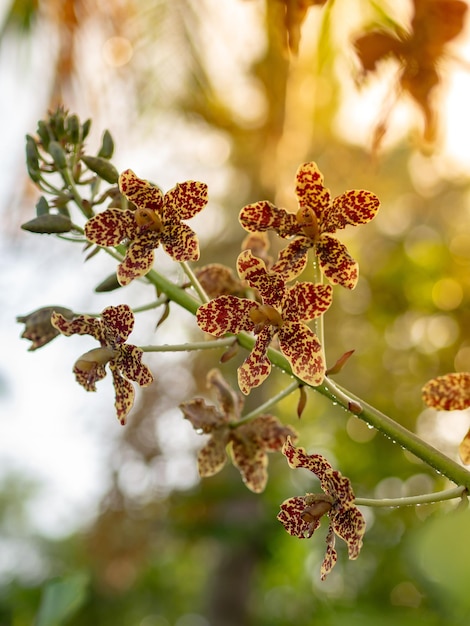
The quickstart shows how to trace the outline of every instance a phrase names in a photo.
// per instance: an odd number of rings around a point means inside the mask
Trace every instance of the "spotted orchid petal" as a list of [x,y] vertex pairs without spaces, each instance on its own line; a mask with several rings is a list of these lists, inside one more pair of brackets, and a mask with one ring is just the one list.
[[134,325],[134,316],[130,307],[125,304],[105,308],[101,314],[101,318],[105,331],[105,338],[107,343],[122,344],[127,340],[133,329]]
[[380,202],[377,196],[371,192],[364,190],[350,190],[335,198],[330,209],[326,214],[322,224],[324,232],[333,232],[344,228],[348,225],[358,225],[367,223],[373,219],[376,215],[380,206]]
[[208,201],[208,188],[206,184],[201,182],[191,180],[176,184],[174,188],[168,191],[165,195],[163,211],[163,218],[165,225],[169,222],[173,223],[178,221],[192,218],[202,210],[206,205]]
[[240,279],[247,281],[252,288],[257,289],[263,299],[263,303],[276,307],[281,304],[285,293],[285,281],[281,276],[272,273],[268,273],[264,261],[254,256],[250,250],[245,250],[238,255],[237,263],[237,267]]
[[286,500],[281,504],[279,513],[276,518],[283,524],[286,531],[291,535],[302,539],[311,537],[313,533],[320,525],[320,518],[310,521],[302,516],[306,508],[305,497],[296,496]]
[[331,235],[325,233],[321,236],[320,241],[317,245],[317,252],[320,268],[328,279],[334,284],[338,284],[349,289],[354,289],[358,280],[359,269],[358,264],[350,255],[345,245]]
[[267,454],[254,438],[244,437],[242,427],[238,427],[232,437],[232,445],[233,463],[239,470],[243,480],[247,487],[255,493],[261,493],[265,489],[268,478],[267,468],[268,462]]
[[138,347],[126,344],[127,345],[122,346],[115,359],[116,364],[119,370],[124,374],[126,378],[137,383],[140,387],[145,387],[153,382],[153,376],[149,368],[144,364],[142,362],[143,351]]
[[285,238],[301,233],[301,228],[297,222],[295,214],[289,213],[284,209],[279,208],[267,201],[262,201],[245,206],[241,211],[239,215],[239,220],[243,228],[249,232],[264,232],[268,230],[274,230],[280,237]]
[[283,249],[279,253],[277,261],[273,264],[270,270],[281,275],[286,282],[292,280],[301,274],[304,270],[307,264],[308,256],[308,252],[312,247],[312,242],[306,237],[299,236],[292,241]]
[[133,211],[114,208],[109,208],[88,220],[85,226],[85,236],[91,242],[101,246],[115,246],[127,239],[131,240],[135,238],[138,230]]
[[323,217],[328,210],[330,205],[330,191],[323,186],[323,177],[317,166],[314,162],[308,162],[299,167],[296,174],[296,186],[295,191],[299,204],[300,209],[306,207],[312,209],[320,222],[323,220]]
[[195,430],[208,434],[213,432],[229,422],[229,416],[224,412],[218,410],[215,406],[207,404],[203,398],[196,398],[190,401],[182,403],[180,406],[184,416],[192,425]]
[[209,477],[219,472],[224,466],[227,460],[226,449],[230,436],[228,429],[224,429],[215,431],[209,440],[202,449],[198,452],[198,469],[201,477]]
[[84,335],[90,335],[99,341],[104,341],[103,328],[100,320],[94,317],[87,315],[80,315],[75,317],[71,320],[67,319],[59,313],[53,312],[51,316],[51,323],[53,327],[60,331],[63,335],[68,336],[75,334]]
[[199,307],[196,315],[197,323],[202,330],[217,337],[222,337],[226,332],[238,333],[244,330],[249,331],[253,330],[255,325],[250,316],[250,312],[254,309],[259,307],[258,302],[229,295],[224,295],[218,297]]
[[422,390],[422,396],[424,401],[427,406],[443,411],[462,410],[470,407],[470,373],[466,372],[460,372],[458,373],[451,373],[431,379],[424,386]]
[[122,286],[126,286],[133,280],[147,274],[152,267],[154,262],[154,253],[153,248],[158,246],[159,241],[155,241],[155,245],[151,249],[147,244],[148,237],[135,239],[128,249],[124,260],[118,265],[117,274],[118,281]]
[[121,425],[125,425],[127,421],[127,417],[134,403],[135,392],[132,384],[125,378],[121,374],[115,362],[111,361],[109,365],[112,374],[115,393],[115,407],[118,419]]
[[304,382],[313,386],[318,386],[323,382],[325,374],[325,365],[323,351],[317,337],[310,328],[301,322],[296,322],[286,321],[279,331],[278,337],[281,351],[288,360],[291,365],[293,373]]
[[257,336],[255,345],[248,357],[238,369],[238,381],[240,389],[247,396],[252,389],[259,386],[269,376],[271,369],[271,363],[266,353],[274,334],[273,328],[267,326],[263,328]]
[[140,179],[132,170],[128,169],[120,174],[119,179],[119,189],[124,196],[137,207],[154,211],[160,212],[163,204],[163,193],[159,188],[148,181],[144,179]]
[[283,305],[283,315],[286,320],[295,321],[307,322],[316,318],[324,314],[328,309],[332,302],[332,289],[330,285],[315,284],[307,282],[300,282],[289,288]]
[[193,230],[188,225],[181,223],[177,223],[165,226],[165,229],[161,236],[161,243],[166,253],[178,262],[197,261],[200,255],[199,244],[197,236]]

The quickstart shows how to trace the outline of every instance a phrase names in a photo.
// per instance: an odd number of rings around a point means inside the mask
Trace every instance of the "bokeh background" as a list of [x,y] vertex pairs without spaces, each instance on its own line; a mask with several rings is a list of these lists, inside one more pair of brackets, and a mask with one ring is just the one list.
[[[269,484],[262,496],[249,493],[232,465],[213,478],[199,481],[195,458],[201,441],[176,407],[196,394],[206,395],[204,372],[217,365],[218,355],[186,353],[146,355],[157,383],[140,392],[125,429],[115,421],[111,380],[100,382],[97,394],[87,394],[75,382],[70,368],[78,355],[89,349],[83,337],[60,338],[32,354],[15,318],[45,305],[60,305],[84,312],[97,312],[111,304],[144,305],[154,297],[142,283],[102,295],[93,290],[115,268],[112,259],[97,256],[85,263],[81,245],[21,231],[20,225],[32,217],[38,194],[25,175],[24,138],[58,103],[93,123],[89,144],[96,151],[106,127],[117,143],[113,162],[169,190],[178,180],[197,179],[209,184],[210,206],[191,223],[201,240],[201,264],[217,262],[233,266],[245,233],[236,219],[241,206],[264,198],[295,211],[294,176],[300,162],[316,160],[334,197],[351,188],[371,189],[382,199],[381,211],[373,223],[341,234],[360,266],[360,281],[354,292],[336,289],[334,303],[325,320],[327,362],[354,348],[354,356],[336,380],[454,458],[470,423],[469,412],[439,413],[423,407],[419,389],[429,378],[449,371],[470,371],[470,123],[470,29],[466,23],[438,60],[440,82],[432,96],[439,123],[434,144],[425,141],[421,108],[397,87],[398,59],[387,59],[364,83],[352,40],[373,24],[409,29],[414,6],[410,0],[329,0],[325,6],[312,6],[306,14],[297,56],[287,49],[286,9],[292,44],[299,21],[294,0],[3,0],[0,4],[0,200],[1,212],[0,502],[0,625],[247,626],[283,626],[464,625],[470,615],[470,512],[456,503],[401,509],[363,509],[369,525],[360,559],[350,563],[341,544],[337,566],[324,583],[318,574],[324,550],[325,523],[311,540],[299,541],[287,535],[275,518],[283,499],[313,489],[310,475],[289,471],[281,455],[271,455]],[[352,481],[357,496],[382,498],[424,493],[449,487],[443,477],[311,390],[301,421],[296,416],[297,397],[282,400],[274,414],[299,431],[301,446],[323,454]],[[154,334],[159,312],[139,313],[132,343],[178,343],[200,337],[193,318],[175,309]],[[283,374],[274,371],[268,382],[247,398],[248,411],[287,385]],[[183,273],[163,253],[157,252],[158,269],[181,282]],[[222,370],[233,383],[240,354]],[[428,0],[452,15],[453,0]],[[386,131],[379,147],[373,147],[379,122]]]

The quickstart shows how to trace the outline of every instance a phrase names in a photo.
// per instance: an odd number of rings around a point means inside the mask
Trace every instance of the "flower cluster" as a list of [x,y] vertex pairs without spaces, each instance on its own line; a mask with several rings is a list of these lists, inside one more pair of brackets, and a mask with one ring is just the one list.
[[365,530],[365,521],[363,515],[354,503],[355,497],[349,479],[341,475],[339,471],[333,469],[329,462],[319,454],[308,455],[303,448],[295,448],[289,438],[284,445],[282,452],[286,456],[289,466],[293,468],[305,468],[314,473],[320,481],[323,494],[308,494],[287,499],[282,504],[278,518],[288,533],[299,538],[310,538],[319,526],[321,518],[326,514],[329,519],[329,527],[326,539],[327,549],[321,568],[321,578],[323,581],[337,561],[337,553],[335,549],[335,534],[347,543],[349,559],[356,559],[360,551]]
[[106,374],[105,365],[108,364],[112,375],[115,389],[115,407],[119,421],[124,425],[128,414],[133,405],[134,399],[134,390],[130,381],[135,381],[141,386],[148,386],[153,380],[152,374],[147,366],[142,363],[142,349],[125,343],[133,328],[134,322],[134,316],[128,305],[108,306],[101,314],[101,319],[86,315],[80,315],[70,320],[66,319],[61,313],[54,312],[51,317],[52,325],[61,333],[67,336],[75,334],[92,336],[100,343],[100,347],[91,350],[82,355],[76,362],[73,369],[77,382],[83,386],[87,391],[96,391],[96,382],[104,378]]
[[271,364],[267,354],[268,348],[273,338],[277,334],[280,349],[291,365],[293,373],[304,382],[313,385],[320,385],[325,375],[325,365],[322,347],[316,335],[305,323],[323,314],[331,304],[332,296],[331,286],[305,282],[297,283],[289,288],[281,275],[267,271],[265,264],[261,259],[253,256],[249,249],[239,255],[237,262],[239,276],[261,295],[262,302],[230,295],[220,296],[199,307],[197,314],[197,323],[202,330],[217,337],[230,333],[237,334],[243,331],[254,332],[256,336],[256,343],[250,354],[238,370],[238,380],[241,391],[246,394],[263,382],[271,372]]
[[260,415],[247,422],[240,421],[244,402],[243,397],[232,389],[224,379],[218,370],[211,370],[207,376],[208,387],[214,390],[218,401],[218,406],[207,405],[203,398],[196,398],[180,405],[185,418],[189,420],[196,431],[211,435],[209,440],[200,451],[198,457],[199,474],[203,477],[211,476],[219,472],[224,466],[227,460],[226,449],[230,443],[234,465],[239,469],[245,485],[256,494],[264,490],[268,479],[267,470],[268,461],[267,452],[280,451],[288,436],[296,440],[296,433],[289,427],[284,426],[273,415]]
[[178,184],[165,194],[157,187],[148,182],[137,177],[132,170],[125,170],[119,177],[119,190],[135,208],[120,209],[111,207],[90,219],[85,226],[85,235],[90,242],[103,246],[116,246],[125,241],[128,245],[124,261],[118,265],[117,275],[120,285],[126,285],[134,279],[147,274],[152,267],[154,259],[154,250],[161,243],[165,251],[176,261],[195,261],[199,259],[199,247],[197,237],[190,227],[180,221],[196,216],[207,204],[207,185],[197,181],[188,181]]

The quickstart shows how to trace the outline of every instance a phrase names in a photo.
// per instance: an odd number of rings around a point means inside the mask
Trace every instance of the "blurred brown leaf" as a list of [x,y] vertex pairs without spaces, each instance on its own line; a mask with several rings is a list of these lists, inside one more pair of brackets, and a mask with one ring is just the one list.
[[[425,124],[424,139],[431,142],[436,138],[436,112],[431,99],[432,91],[440,82],[438,66],[445,54],[445,46],[462,32],[468,3],[458,0],[413,0],[414,10],[409,33],[397,27],[394,32],[379,29],[363,34],[355,39],[354,45],[365,74],[375,71],[378,63],[387,58],[395,58],[400,65],[397,93],[402,89],[411,96],[423,113]],[[377,147],[383,135],[383,121],[377,127],[374,143]],[[381,136],[377,137],[379,131]]]

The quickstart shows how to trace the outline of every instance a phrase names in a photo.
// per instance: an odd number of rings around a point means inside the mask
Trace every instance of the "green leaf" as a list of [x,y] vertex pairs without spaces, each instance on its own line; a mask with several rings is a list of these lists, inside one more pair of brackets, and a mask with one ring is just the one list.
[[35,626],[60,626],[66,622],[83,604],[85,600],[88,582],[88,575],[81,573],[77,573],[66,577],[48,582],[43,591]]

